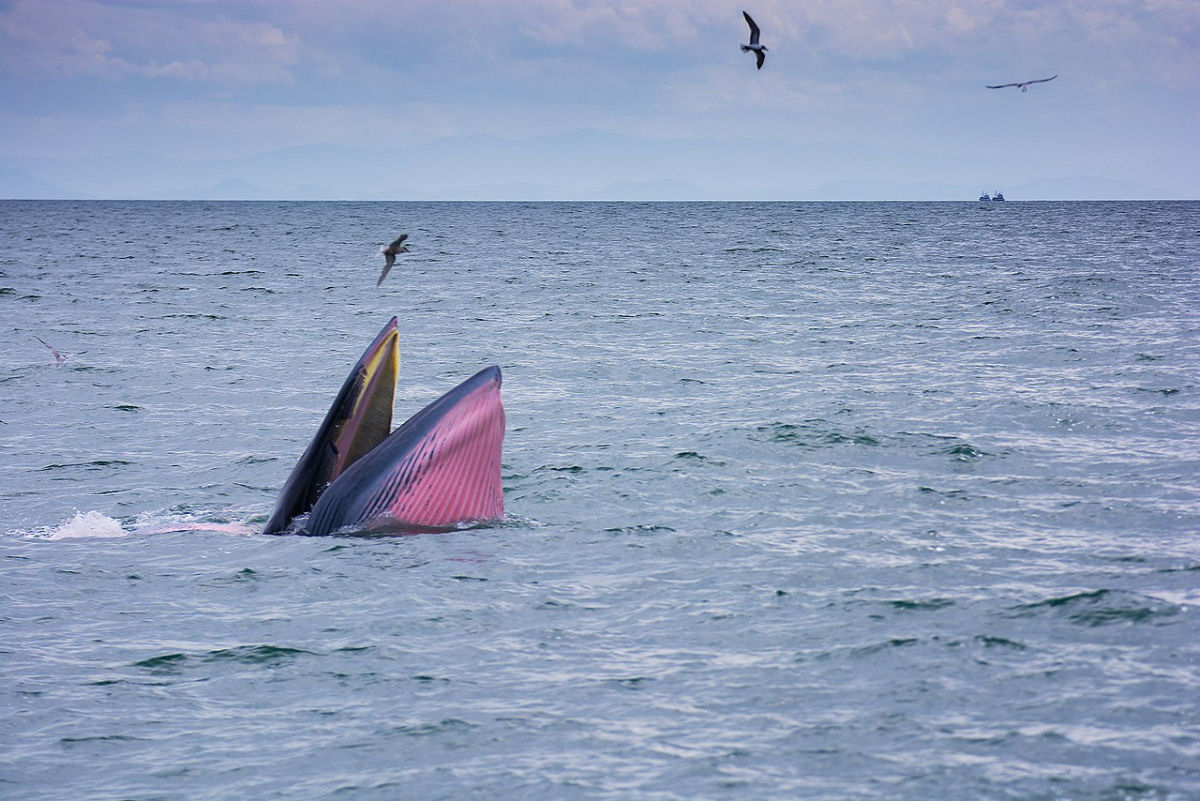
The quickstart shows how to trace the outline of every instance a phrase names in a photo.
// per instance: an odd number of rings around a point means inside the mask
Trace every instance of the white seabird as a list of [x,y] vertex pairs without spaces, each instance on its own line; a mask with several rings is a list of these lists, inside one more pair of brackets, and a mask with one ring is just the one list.
[[761,69],[764,61],[767,48],[760,44],[760,30],[755,22],[747,12],[743,11],[743,15],[750,29],[750,35],[749,44],[740,45],[742,52],[748,52],[753,51],[756,57],[757,69]]
[[62,354],[51,345],[39,336],[35,335],[35,338],[51,351],[56,361],[55,367],[61,367],[68,357]]

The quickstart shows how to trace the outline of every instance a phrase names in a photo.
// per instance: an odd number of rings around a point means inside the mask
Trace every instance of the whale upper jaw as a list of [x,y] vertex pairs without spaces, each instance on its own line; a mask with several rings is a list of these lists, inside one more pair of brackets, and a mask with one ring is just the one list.
[[295,519],[308,513],[329,485],[354,463],[388,437],[391,427],[395,388],[400,366],[400,357],[397,318],[393,317],[383,328],[353,367],[338,393],[317,432],[286,481],[264,530],[268,534],[287,533]]

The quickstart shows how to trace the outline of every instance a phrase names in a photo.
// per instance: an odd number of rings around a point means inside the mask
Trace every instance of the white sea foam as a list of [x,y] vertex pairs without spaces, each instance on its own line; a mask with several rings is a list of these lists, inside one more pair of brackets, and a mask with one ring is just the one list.
[[216,532],[242,535],[258,533],[262,526],[254,526],[244,522],[224,520],[217,521],[205,518],[216,516],[226,518],[229,512],[204,514],[157,511],[155,512],[144,512],[138,515],[131,524],[131,532],[137,535],[174,533],[192,531]]
[[125,537],[129,534],[119,521],[95,510],[84,512],[76,511],[72,517],[57,527],[35,530],[33,534],[49,540],[57,540],[77,538],[114,538]]
[[98,511],[92,510],[85,512],[76,511],[72,517],[58,526],[36,528],[25,533],[29,536],[47,540],[57,540],[91,538],[120,538],[137,535],[190,531],[207,531],[242,535],[258,533],[262,528],[243,522],[206,522],[191,515],[161,512],[143,512],[127,525]]

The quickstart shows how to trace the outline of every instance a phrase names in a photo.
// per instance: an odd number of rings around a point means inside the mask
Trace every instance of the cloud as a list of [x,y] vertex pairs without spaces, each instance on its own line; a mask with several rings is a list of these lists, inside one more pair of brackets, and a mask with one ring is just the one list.
[[[1132,159],[1139,150],[1160,151],[1179,162],[1181,149],[1147,145],[1149,135],[1193,141],[1200,84],[1200,8],[1194,0],[754,0],[732,5],[726,0],[57,0],[0,0],[0,91],[5,92],[0,152],[42,153],[105,149],[215,155],[324,141],[378,147],[474,133],[518,137],[588,128],[650,137],[751,136],[806,141],[849,139],[908,142],[934,148],[1013,149],[1056,138],[1065,157],[1086,149]],[[737,46],[746,40],[743,6],[758,20],[771,53],[761,73]],[[986,92],[983,84],[1060,73],[1057,83],[1025,96]]]
[[569,0],[536,0],[520,5],[518,29],[532,41],[556,47],[621,48],[652,52],[667,50],[676,44],[696,39],[701,26],[712,21],[715,4],[694,4],[653,2],[649,0],[612,3],[600,2],[583,4]]
[[[350,78],[358,73],[420,75],[424,84],[479,69],[520,79],[575,77],[585,84],[607,70],[618,74],[624,64],[654,62],[660,74],[712,62],[714,54],[736,46],[746,34],[739,10],[724,0],[413,0],[269,0],[63,0],[17,0],[0,11],[0,70],[9,74],[142,78],[230,84],[293,84],[312,74]],[[1112,67],[1113,78],[1136,82],[1149,76],[1183,83],[1198,64],[1200,11],[1191,0],[808,0],[754,0],[752,11],[774,56],[788,53],[796,68],[890,67],[910,60],[949,70],[969,65],[1022,65],[1073,61]]]
[[70,78],[87,77],[113,80],[130,77],[244,84],[292,82],[292,70],[300,62],[301,44],[298,36],[268,22],[236,19],[222,14],[215,18],[189,15],[187,6],[152,7],[110,4],[81,0],[53,3],[19,0],[0,14],[0,70],[11,75],[31,77],[46,75]]

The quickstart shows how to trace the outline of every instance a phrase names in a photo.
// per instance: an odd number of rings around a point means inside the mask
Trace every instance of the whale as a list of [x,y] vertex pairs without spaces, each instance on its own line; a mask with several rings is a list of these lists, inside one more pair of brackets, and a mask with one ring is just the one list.
[[500,395],[502,376],[499,366],[486,367],[441,395],[395,429],[391,429],[400,358],[397,318],[392,317],[355,363],[313,437],[283,485],[263,533],[320,536],[335,534],[386,534],[452,530],[466,525],[500,521],[504,515],[501,460],[506,416]]

